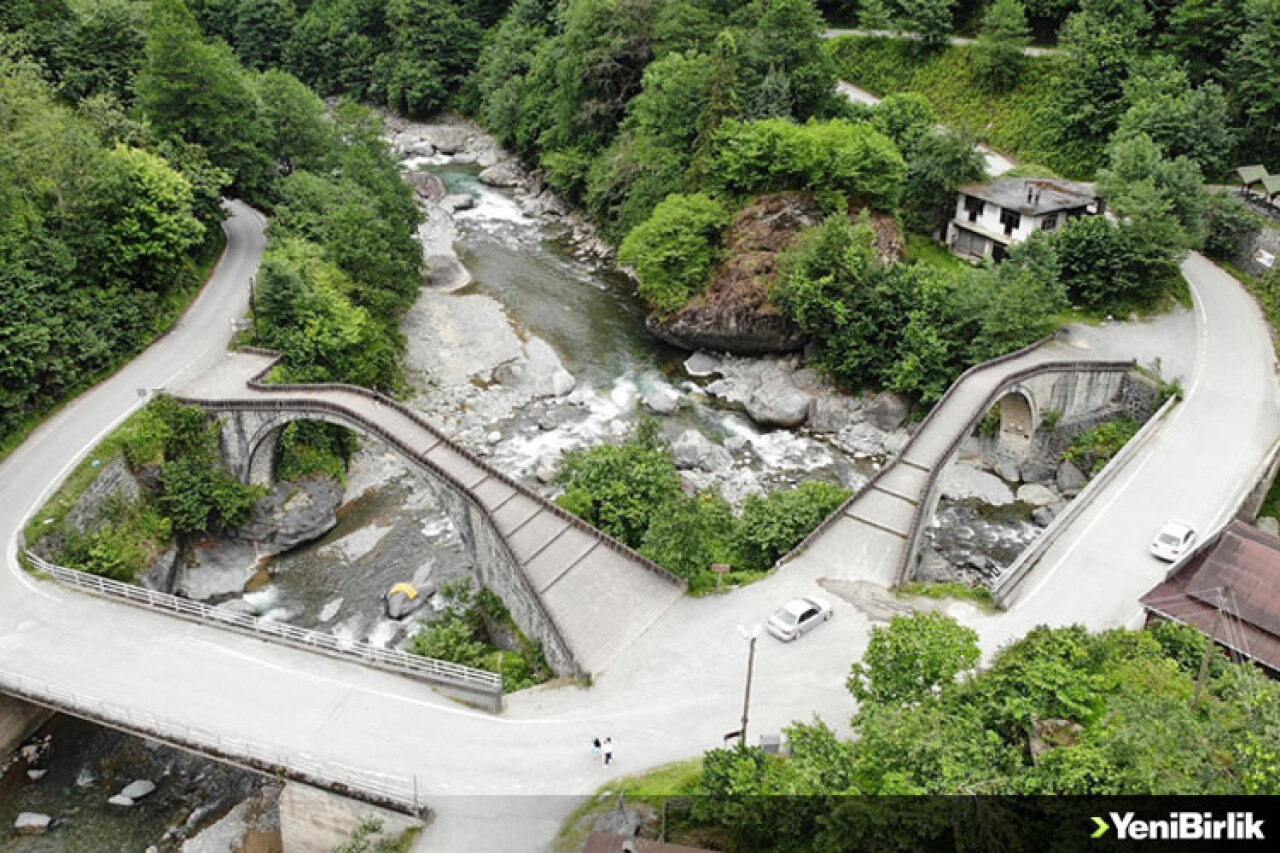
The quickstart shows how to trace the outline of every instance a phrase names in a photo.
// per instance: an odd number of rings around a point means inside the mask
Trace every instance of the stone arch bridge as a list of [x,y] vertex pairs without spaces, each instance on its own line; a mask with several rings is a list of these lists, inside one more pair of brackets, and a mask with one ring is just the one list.
[[275,353],[241,350],[177,395],[181,401],[201,406],[222,420],[222,452],[230,470],[245,482],[270,483],[275,447],[285,426],[300,419],[335,423],[384,442],[424,475],[423,480],[475,551],[480,581],[502,597],[522,631],[541,643],[549,664],[560,674],[587,676],[598,673],[682,596],[687,583],[490,466],[447,438],[411,409],[367,389],[339,384],[269,385],[260,381],[276,362]]
[[[858,565],[860,577],[872,577],[885,586],[894,588],[912,579],[924,531],[938,504],[940,476],[968,436],[993,407],[1000,417],[995,438],[997,454],[1024,464],[1058,453],[1072,434],[1135,407],[1135,386],[1134,361],[1105,361],[1052,339],[971,368],[950,387],[894,459],[818,527],[786,559],[807,551],[835,565]],[[1055,429],[1043,429],[1048,420]]]

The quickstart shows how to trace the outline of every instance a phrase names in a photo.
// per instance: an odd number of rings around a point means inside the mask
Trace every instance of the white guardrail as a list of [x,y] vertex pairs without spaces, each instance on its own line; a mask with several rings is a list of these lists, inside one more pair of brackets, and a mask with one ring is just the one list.
[[475,692],[500,705],[502,692],[502,678],[499,674],[392,649],[379,648],[366,642],[344,640],[329,634],[304,629],[244,613],[211,606],[169,594],[124,583],[85,572],[52,564],[28,550],[23,553],[36,569],[64,585],[99,595],[198,621],[212,626],[240,631],[264,639],[338,656],[456,690]]
[[425,809],[418,803],[417,779],[390,780],[387,776],[333,762],[322,761],[297,752],[285,750],[246,739],[226,737],[211,731],[187,726],[124,706],[87,697],[40,679],[0,670],[0,692],[46,707],[195,752],[214,756],[230,763],[290,779],[411,815],[422,816]]

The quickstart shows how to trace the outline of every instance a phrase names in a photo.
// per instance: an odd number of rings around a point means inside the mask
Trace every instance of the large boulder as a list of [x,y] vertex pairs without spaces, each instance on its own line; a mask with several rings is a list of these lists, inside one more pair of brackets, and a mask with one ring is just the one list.
[[811,194],[793,192],[762,196],[740,210],[725,235],[725,260],[716,270],[704,293],[670,317],[650,317],[648,327],[659,337],[679,347],[693,350],[706,349],[752,355],[800,350],[805,341],[800,332],[768,298],[778,271],[777,264],[780,254],[792,245],[801,231],[821,221],[823,213]]
[[20,812],[15,820],[14,829],[20,835],[37,835],[47,832],[52,822],[52,818],[48,815],[32,812]]
[[405,174],[405,180],[413,189],[417,196],[432,202],[439,202],[446,197],[447,191],[440,177],[433,173],[420,170],[411,170]]
[[1267,516],[1263,516],[1256,519],[1255,525],[1258,529],[1273,536],[1280,535],[1280,521],[1276,518]]
[[842,394],[827,393],[813,396],[808,415],[808,426],[816,433],[838,433],[857,422],[861,418],[862,402],[860,398]]
[[943,497],[952,500],[973,500],[992,506],[1003,506],[1014,502],[1014,494],[1000,478],[994,475],[980,470],[966,463],[955,463],[944,470],[941,479],[941,493]]
[[446,194],[440,201],[440,206],[451,212],[455,212],[469,210],[476,206],[477,201],[474,195],[468,193]]
[[1084,487],[1088,479],[1080,469],[1069,461],[1063,460],[1057,468],[1056,477],[1056,485],[1063,496],[1074,497]]
[[436,151],[445,154],[455,154],[464,150],[472,143],[475,133],[467,127],[455,125],[427,125],[416,127],[419,137],[433,146]]
[[135,802],[153,793],[156,789],[156,785],[149,780],[142,779],[132,782],[119,792],[121,796],[127,797]]
[[878,428],[887,432],[896,429],[904,423],[910,411],[911,406],[910,401],[900,395],[886,391],[875,395],[867,404],[865,408],[866,415],[873,421]]
[[719,356],[702,351],[698,351],[689,356],[684,362],[684,369],[687,375],[694,378],[706,378],[720,373],[722,360]]
[[252,520],[245,525],[229,532],[231,538],[255,543],[263,555],[274,555],[320,537],[336,524],[336,511],[342,502],[343,487],[335,478],[316,476],[274,485],[271,493],[257,502]]
[[787,373],[780,370],[770,370],[763,376],[760,384],[746,401],[746,413],[757,423],[764,426],[794,427],[803,424],[808,417],[811,399],[808,393],[796,387]]
[[732,455],[725,448],[715,444],[698,431],[690,429],[684,431],[671,445],[672,455],[678,468],[683,469],[699,469],[712,473],[726,470],[732,466]]
[[424,257],[424,262],[427,284],[434,289],[444,292],[452,292],[468,286],[472,281],[472,277],[469,271],[454,253],[428,255]]
[[1054,491],[1041,484],[1027,484],[1018,488],[1016,495],[1017,500],[1022,503],[1037,507],[1047,506],[1058,501],[1059,497]]
[[248,583],[257,573],[261,555],[253,542],[218,538],[211,538],[196,542],[187,551],[186,557],[179,566],[173,577],[172,590],[177,595],[197,601],[204,601],[242,592]]
[[524,391],[535,397],[560,397],[568,394],[575,388],[576,380],[564,367],[554,349],[541,338],[532,338],[524,344],[521,357],[498,367],[494,374],[495,379],[504,385]]
[[524,177],[524,171],[516,160],[505,160],[482,170],[477,177],[481,182],[491,186],[500,187],[513,187],[519,185]]
[[681,395],[677,390],[667,385],[661,385],[644,393],[641,399],[642,404],[653,413],[661,415],[670,415],[677,411],[680,405]]

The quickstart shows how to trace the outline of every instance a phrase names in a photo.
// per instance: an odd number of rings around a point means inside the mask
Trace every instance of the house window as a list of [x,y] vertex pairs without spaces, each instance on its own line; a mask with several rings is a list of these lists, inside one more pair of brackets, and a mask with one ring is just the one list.
[[1043,221],[1042,226],[1042,230],[1048,231],[1053,230],[1058,226],[1058,214],[1054,213],[1047,216]]
[[964,200],[964,207],[969,222],[975,222],[983,213],[985,206],[984,201],[969,195],[965,195]]
[[1004,229],[1004,235],[1011,236],[1021,223],[1021,216],[1018,212],[1010,210],[1002,210],[1000,216],[1000,221]]

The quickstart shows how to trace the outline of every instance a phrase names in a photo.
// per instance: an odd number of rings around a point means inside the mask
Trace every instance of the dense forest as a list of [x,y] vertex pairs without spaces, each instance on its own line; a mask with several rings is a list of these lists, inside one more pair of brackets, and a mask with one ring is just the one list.
[[138,350],[177,316],[220,247],[223,195],[238,197],[271,214],[271,246],[258,279],[256,341],[283,351],[282,378],[298,380],[341,380],[392,388],[398,383],[399,316],[420,287],[420,249],[412,238],[420,215],[382,141],[380,118],[348,100],[329,106],[285,70],[247,68],[222,41],[208,39],[182,0],[104,0],[92,3],[10,2],[0,7],[0,109],[5,117],[0,139],[0,299],[9,309],[0,323],[0,374],[5,392],[0,401],[0,436],[8,438],[71,391]]

